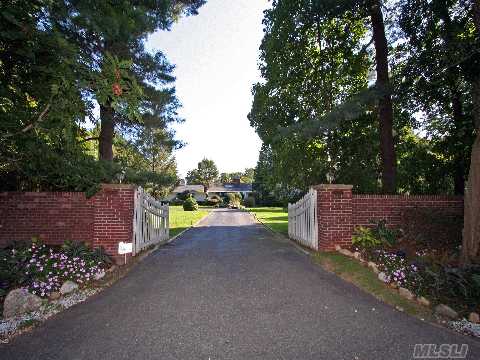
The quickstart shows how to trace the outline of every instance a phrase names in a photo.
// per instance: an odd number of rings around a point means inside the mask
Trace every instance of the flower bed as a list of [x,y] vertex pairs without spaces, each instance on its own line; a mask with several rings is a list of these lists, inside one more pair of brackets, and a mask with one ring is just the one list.
[[357,228],[352,240],[353,245],[349,252],[357,254],[355,258],[360,258],[371,265],[379,275],[379,279],[394,287],[403,288],[402,293],[413,298],[421,299],[424,304],[442,305],[441,309],[445,310],[447,304],[453,315],[470,317],[477,318],[480,311],[480,265],[473,265],[466,267],[460,267],[458,263],[459,243],[444,241],[438,243],[430,242],[428,248],[424,242],[415,242],[400,229],[388,229],[382,221],[369,227]]
[[0,302],[11,289],[23,287],[28,289],[30,293],[45,298],[58,291],[64,282],[70,280],[82,287],[86,286],[100,274],[111,262],[107,255],[101,250],[92,250],[82,244],[67,242],[61,247],[48,246],[35,241],[30,244],[17,245],[7,249],[0,250]]

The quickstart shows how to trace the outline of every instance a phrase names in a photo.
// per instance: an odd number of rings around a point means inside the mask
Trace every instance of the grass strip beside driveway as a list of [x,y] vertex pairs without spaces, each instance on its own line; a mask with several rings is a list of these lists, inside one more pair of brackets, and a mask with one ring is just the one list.
[[386,303],[409,314],[428,321],[434,320],[430,309],[419,304],[413,301],[408,300],[399,295],[398,291],[386,285],[380,281],[375,273],[369,268],[364,266],[356,260],[347,257],[339,253],[327,252],[320,252],[313,255],[314,259],[326,270],[334,273],[343,279],[353,284]]
[[189,228],[197,222],[206,216],[209,212],[204,209],[200,209],[196,211],[184,211],[182,206],[170,206],[169,218],[170,232],[170,238],[178,234],[184,230]]
[[288,214],[283,208],[279,207],[260,207],[258,208],[248,208],[247,210],[255,215],[257,219],[272,230],[281,234],[288,235]]

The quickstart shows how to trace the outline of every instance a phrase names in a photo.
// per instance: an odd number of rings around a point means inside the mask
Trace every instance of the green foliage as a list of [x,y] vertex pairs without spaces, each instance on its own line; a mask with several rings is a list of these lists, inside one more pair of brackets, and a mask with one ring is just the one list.
[[242,199],[242,197],[240,193],[227,193],[225,196],[225,200],[224,202],[228,205],[234,206],[236,207],[240,206]]
[[253,86],[254,99],[249,119],[263,142],[254,183],[260,203],[284,203],[290,192],[307,190],[310,185],[327,182],[327,173],[333,177],[333,182],[354,184],[354,192],[375,193],[380,191],[381,165],[377,110],[378,99],[387,91],[392,93],[394,108],[394,139],[397,155],[398,191],[407,194],[463,193],[473,138],[471,81],[474,77],[472,69],[478,66],[478,54],[473,50],[478,46],[470,10],[460,1],[396,0],[381,9],[385,12],[385,25],[390,55],[391,89],[369,88],[368,72],[374,72],[375,61],[370,33],[367,29],[370,3],[363,1],[332,2],[276,0],[265,13],[264,24],[265,32],[260,51],[260,69],[263,80]]
[[352,237],[352,244],[359,247],[363,249],[371,249],[376,248],[382,245],[390,247],[396,244],[398,234],[398,230],[387,228],[385,219],[378,221],[372,221],[372,224],[376,225],[373,227],[366,227],[360,226],[356,228],[353,236]]
[[177,198],[180,200],[184,201],[189,198],[193,196],[193,193],[188,190],[185,191],[177,195]]
[[199,207],[197,202],[193,196],[189,196],[183,203],[183,207],[184,211],[197,211]]
[[420,111],[424,113],[418,124],[429,136],[431,149],[441,161],[432,162],[443,176],[434,179],[433,184],[447,174],[451,181],[450,188],[451,192],[463,194],[473,140],[473,124],[471,112],[472,102],[470,91],[471,69],[478,60],[473,49],[477,46],[470,12],[458,1],[436,1],[420,0],[414,1],[400,0],[397,21],[404,41],[395,49],[396,55],[394,78],[398,88],[398,100],[406,112],[413,114]]
[[202,185],[205,187],[207,187],[214,183],[217,179],[219,174],[218,170],[213,160],[205,159],[204,159],[198,163],[197,168],[192,170],[187,173],[186,179],[188,184],[193,184]]
[[375,248],[382,244],[382,242],[376,235],[373,229],[360,226],[356,228],[353,236],[352,237],[352,243],[354,246],[358,246],[364,249]]
[[103,247],[92,249],[86,244],[81,242],[73,242],[67,239],[61,247],[63,252],[68,256],[72,258],[78,257],[90,262],[96,263],[109,264],[113,263],[112,259],[110,258]]
[[466,312],[475,310],[480,300],[480,267],[473,266],[462,268],[447,266],[434,266],[426,269],[424,274],[426,287],[429,294],[438,302],[448,304]]
[[219,177],[220,184],[221,183],[231,183],[236,178],[240,179],[240,182],[243,183],[249,184],[253,183],[255,175],[255,169],[253,168],[248,168],[243,172],[225,173],[221,173]]
[[243,205],[248,208],[252,208],[256,206],[256,200],[254,196],[250,195],[243,200]]
[[209,206],[222,206],[223,204],[223,200],[220,196],[216,195],[212,195],[214,196],[209,196],[206,201],[206,205]]
[[[181,15],[194,15],[205,0],[182,1],[177,0],[110,3],[85,0],[72,2],[62,1],[27,0],[19,2],[2,2],[0,6],[0,190],[55,190],[86,191],[92,195],[101,182],[117,182],[120,174],[125,173],[125,179],[142,186],[154,196],[165,195],[176,178],[176,164],[171,152],[181,145],[168,127],[172,122],[181,121],[177,113],[179,102],[175,95],[173,68],[161,52],[146,52],[145,37],[154,30],[168,30]],[[85,119],[99,123],[93,112],[96,103],[100,104],[101,118],[105,119],[104,108],[112,109],[116,134],[114,163],[97,161],[98,149],[93,141],[104,141],[99,137],[100,127],[88,132],[85,128]]]
[[396,244],[399,234],[398,230],[389,228],[386,225],[386,220],[380,220],[378,221],[372,221],[372,223],[376,225],[374,226],[373,231],[374,235],[384,244],[388,246],[393,246]]
[[[331,121],[321,120],[338,105],[367,88],[370,60],[361,43],[368,32],[363,18],[347,11],[333,19],[318,10],[311,1],[274,1],[273,7],[265,12],[265,35],[261,45],[260,68],[264,81],[253,86],[254,101],[248,118],[264,143],[256,171],[260,172],[255,180],[260,202],[276,202],[285,204],[295,198],[313,184],[325,183],[327,172],[335,177],[335,181],[352,183],[362,192],[375,192],[377,188],[377,153],[374,149],[377,142],[377,131],[372,113],[367,113],[373,106],[363,109],[358,115],[345,122],[337,129],[331,126]],[[325,129],[321,131],[311,131],[306,134],[299,131],[284,133],[281,128],[301,127],[314,122]],[[262,169],[267,160],[270,170]],[[365,143],[372,144],[365,148]]]

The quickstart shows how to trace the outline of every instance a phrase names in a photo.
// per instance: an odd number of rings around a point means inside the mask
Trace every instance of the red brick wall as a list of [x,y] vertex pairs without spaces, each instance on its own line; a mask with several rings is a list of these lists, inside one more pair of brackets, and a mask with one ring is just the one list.
[[134,197],[135,187],[130,185],[103,185],[101,191],[88,200],[84,193],[74,192],[23,192],[8,192],[0,193],[0,247],[4,246],[13,241],[31,240],[32,237],[39,237],[45,244],[60,245],[66,240],[87,242],[94,247],[103,246],[109,255],[117,258],[118,246],[119,241],[132,242],[133,226]]
[[318,204],[318,228],[319,250],[334,250],[336,245],[347,246],[351,244],[351,237],[356,226],[366,226],[371,225],[370,220],[386,220],[388,226],[402,226],[402,214],[405,210],[416,207],[448,210],[454,213],[463,214],[463,198],[456,196],[434,196],[382,195],[352,195],[352,185],[342,185],[332,184],[330,185],[320,185],[313,187],[317,190]]
[[362,226],[371,225],[369,220],[386,220],[388,226],[401,226],[402,222],[402,213],[409,208],[420,208],[441,209],[450,210],[455,213],[463,214],[463,197],[453,196],[441,196],[431,195],[419,196],[397,195],[353,195],[353,222],[354,226]]
[[38,237],[44,242],[50,244],[61,244],[66,240],[91,242],[93,238],[93,228],[94,216],[92,203],[86,199],[84,193],[66,192],[37,193],[33,192],[5,192],[0,194],[0,246],[4,246],[13,241],[29,240],[33,237]]

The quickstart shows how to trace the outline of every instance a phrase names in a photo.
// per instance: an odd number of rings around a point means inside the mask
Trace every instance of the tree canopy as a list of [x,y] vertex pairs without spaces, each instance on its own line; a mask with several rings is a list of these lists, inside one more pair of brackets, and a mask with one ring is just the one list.
[[[2,190],[82,190],[93,189],[101,182],[115,182],[124,174],[125,180],[159,189],[174,183],[176,178],[176,164],[171,152],[182,145],[168,125],[181,120],[176,112],[181,103],[175,96],[173,68],[161,51],[151,52],[145,50],[145,40],[150,33],[169,29],[182,16],[195,15],[205,0],[123,1],[119,2],[83,0],[67,1],[25,0],[1,2],[0,7],[0,181]],[[88,124],[96,125],[92,130]]]
[[353,184],[356,192],[423,194],[463,194],[466,188],[465,225],[468,233],[470,253],[479,256],[479,226],[480,186],[475,186],[480,176],[479,146],[471,144],[479,142],[480,90],[480,4],[478,0],[348,0],[342,1],[274,0],[264,19],[264,36],[260,49],[260,69],[263,80],[253,86],[254,99],[249,119],[263,142],[256,173],[255,186],[262,200],[284,203],[297,197],[311,185],[328,181]]
[[219,174],[217,167],[213,160],[205,158],[199,162],[196,169],[189,171],[186,178],[188,184],[193,184],[202,185],[206,188],[212,185],[217,181]]

